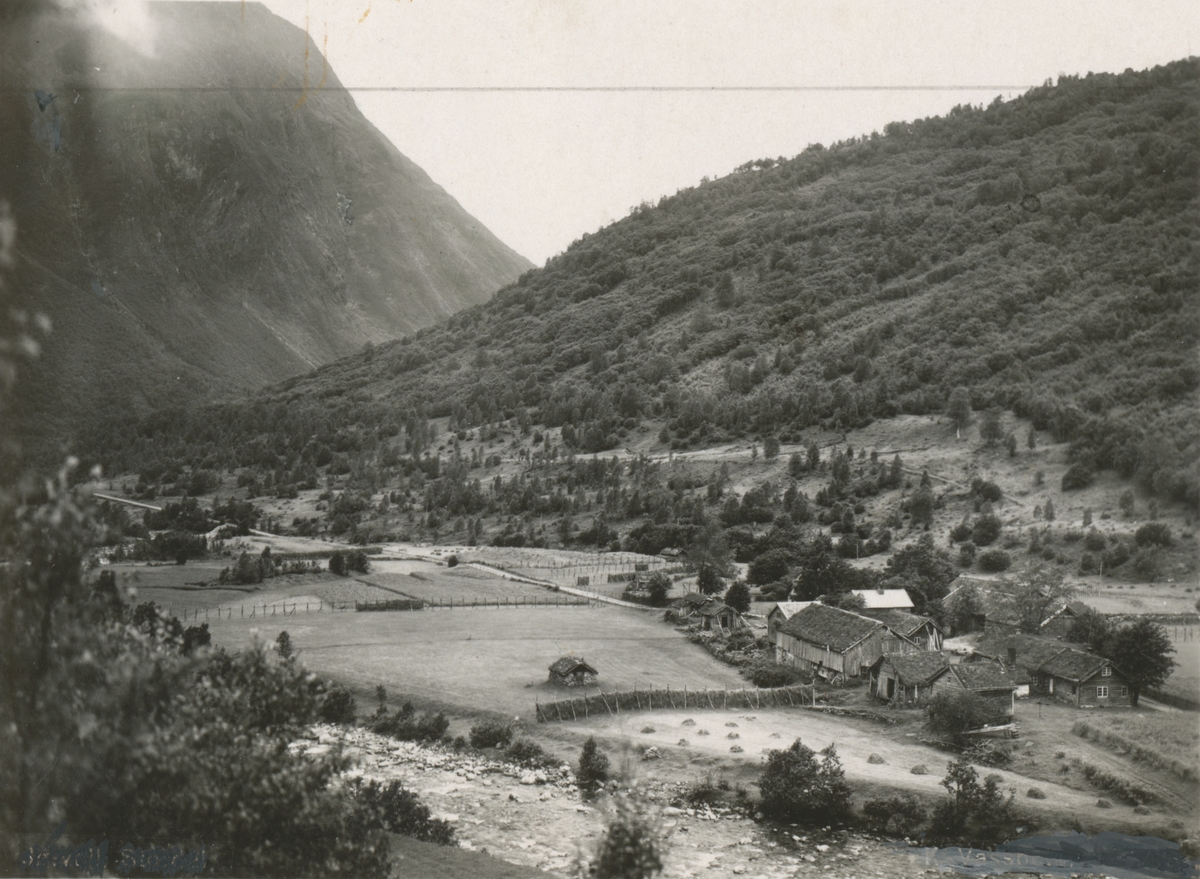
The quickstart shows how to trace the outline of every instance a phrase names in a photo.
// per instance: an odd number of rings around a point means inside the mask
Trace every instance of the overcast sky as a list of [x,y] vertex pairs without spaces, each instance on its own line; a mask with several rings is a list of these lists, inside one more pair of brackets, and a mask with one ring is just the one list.
[[[942,114],[958,103],[987,103],[997,96],[1012,97],[1057,75],[1144,68],[1192,55],[1192,35],[1200,33],[1200,1],[952,2],[933,0],[655,0],[265,0],[266,7],[309,31],[365,114],[404,152],[504,241],[539,265],[577,238],[627,214],[632,206],[724,174],[751,158],[793,156],[810,143],[825,143],[882,129],[886,122]],[[115,0],[90,0],[109,9]]]

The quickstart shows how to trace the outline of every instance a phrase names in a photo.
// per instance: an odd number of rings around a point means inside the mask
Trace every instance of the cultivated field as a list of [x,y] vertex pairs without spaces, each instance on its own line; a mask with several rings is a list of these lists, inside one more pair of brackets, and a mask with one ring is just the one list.
[[534,699],[548,700],[582,692],[547,684],[548,666],[565,653],[584,657],[599,670],[598,686],[605,691],[638,687],[738,688],[744,685],[742,678],[648,612],[605,607],[475,609],[361,613],[339,612],[250,620],[236,617],[210,623],[216,644],[236,649],[250,645],[256,637],[271,642],[285,628],[304,663],[310,670],[339,679],[367,696],[380,683],[393,694],[456,707],[468,712],[489,710],[517,716],[532,716]]
[[1141,747],[1151,750],[1165,757],[1193,767],[1200,766],[1200,728],[1193,713],[1152,711],[1143,710],[1135,712],[1093,712],[1082,718],[1089,726],[1114,733]]

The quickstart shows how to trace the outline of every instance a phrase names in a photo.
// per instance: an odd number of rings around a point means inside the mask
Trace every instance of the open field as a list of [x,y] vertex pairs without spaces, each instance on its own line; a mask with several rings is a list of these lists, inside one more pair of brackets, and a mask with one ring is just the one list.
[[467,565],[460,564],[452,568],[429,562],[380,559],[371,561],[371,571],[366,575],[356,577],[359,581],[403,593],[409,597],[433,601],[470,601],[550,599],[554,594],[543,587],[506,579]]
[[1149,710],[1126,712],[1093,712],[1082,718],[1089,726],[1114,733],[1140,746],[1186,765],[1200,767],[1200,727],[1194,714],[1186,712],[1168,712]]
[[381,683],[391,692],[469,711],[490,710],[512,715],[532,715],[535,697],[545,700],[580,694],[584,689],[557,688],[547,683],[547,667],[565,653],[582,656],[599,670],[598,686],[604,690],[657,687],[739,688],[745,684],[735,672],[657,620],[657,614],[605,606],[597,607],[438,610],[411,612],[304,614],[268,620],[227,619],[209,624],[216,644],[237,649],[250,645],[255,637],[270,641],[285,627],[301,658],[310,670],[336,678],[366,695]]

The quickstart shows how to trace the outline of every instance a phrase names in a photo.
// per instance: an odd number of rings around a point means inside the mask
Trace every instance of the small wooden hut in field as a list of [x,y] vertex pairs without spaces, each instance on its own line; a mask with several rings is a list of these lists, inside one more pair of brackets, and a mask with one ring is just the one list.
[[569,656],[563,656],[549,667],[549,681],[557,685],[574,686],[583,686],[594,682],[598,673],[597,670],[580,658]]

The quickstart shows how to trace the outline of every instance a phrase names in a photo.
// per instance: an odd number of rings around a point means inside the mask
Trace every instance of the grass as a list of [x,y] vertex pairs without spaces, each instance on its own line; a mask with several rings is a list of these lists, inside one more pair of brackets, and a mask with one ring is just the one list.
[[519,600],[548,600],[554,597],[553,593],[542,587],[522,583],[487,574],[479,569],[464,565],[449,568],[427,562],[381,560],[372,562],[371,572],[358,580],[399,592],[411,597],[437,601],[458,601]]
[[1193,714],[1186,712],[1145,711],[1147,712],[1114,713],[1091,712],[1085,719],[1089,726],[1114,733],[1131,742],[1186,765],[1196,765],[1200,760],[1200,729]]
[[250,620],[237,617],[209,623],[216,644],[236,649],[250,645],[256,637],[271,642],[285,628],[304,664],[316,673],[333,677],[363,693],[382,683],[391,694],[476,711],[492,711],[515,716],[532,715],[535,697],[543,701],[586,692],[547,684],[548,666],[565,653],[582,655],[599,670],[598,686],[605,691],[656,686],[730,688],[745,686],[739,676],[649,613],[612,607],[469,609],[407,612],[300,614],[288,617]]
[[[1163,688],[1166,692],[1193,699],[1200,698],[1200,640],[1194,639],[1197,632],[1196,627],[1191,627],[1192,638],[1188,640],[1179,640],[1173,637],[1172,642],[1176,650],[1173,658],[1178,664]],[[1167,625],[1167,631],[1173,635],[1175,629]],[[1195,724],[1192,724],[1194,732]]]

